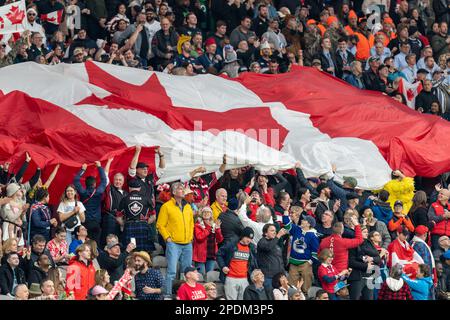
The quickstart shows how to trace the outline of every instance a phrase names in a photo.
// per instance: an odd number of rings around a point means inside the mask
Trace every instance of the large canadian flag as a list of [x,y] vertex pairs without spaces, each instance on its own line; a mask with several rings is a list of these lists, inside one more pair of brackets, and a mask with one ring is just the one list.
[[0,35],[13,34],[11,33],[23,32],[26,28],[26,22],[27,24],[26,15],[26,9],[25,0],[21,0],[21,1],[2,6],[0,8]]
[[62,22],[63,10],[58,10],[45,14],[41,14],[40,17],[41,21],[44,22],[52,23],[53,24],[58,25]]
[[[216,171],[222,162],[223,153],[228,155],[228,168],[250,165],[265,171],[290,169],[300,160],[307,177],[331,173],[332,164],[337,165],[337,181],[344,176],[356,177],[361,188],[375,189],[382,187],[390,178],[390,170],[400,168],[408,175],[434,176],[450,170],[449,141],[441,137],[450,136],[450,123],[436,116],[421,114],[377,92],[360,90],[312,68],[302,67],[281,75],[263,75],[246,73],[233,80],[212,75],[178,76],[92,62],[81,64],[46,66],[30,62],[10,66],[0,69],[0,148],[0,161],[12,161],[16,169],[24,159],[25,150],[30,152],[35,166],[44,167],[43,180],[59,162],[62,167],[54,185],[68,185],[83,162],[91,163],[90,170],[94,173],[93,161],[115,156],[110,174],[119,171],[126,172],[135,145],[140,144],[146,147],[160,146],[165,155],[167,164],[160,182],[174,181],[199,166],[205,166],[208,172]],[[145,148],[141,159],[154,165],[156,158],[151,149]]]

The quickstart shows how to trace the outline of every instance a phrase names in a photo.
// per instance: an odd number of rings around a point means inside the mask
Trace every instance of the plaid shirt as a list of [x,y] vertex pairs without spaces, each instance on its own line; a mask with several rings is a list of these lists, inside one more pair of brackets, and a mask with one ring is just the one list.
[[390,289],[388,285],[384,281],[378,295],[378,300],[413,300],[413,298],[409,287],[406,283],[406,281],[400,290],[395,292]]

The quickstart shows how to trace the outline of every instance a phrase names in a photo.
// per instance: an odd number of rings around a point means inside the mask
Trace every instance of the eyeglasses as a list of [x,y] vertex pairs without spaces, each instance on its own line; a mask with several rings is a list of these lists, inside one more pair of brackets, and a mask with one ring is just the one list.
[[36,14],[32,13],[28,13],[28,16],[36,16]]

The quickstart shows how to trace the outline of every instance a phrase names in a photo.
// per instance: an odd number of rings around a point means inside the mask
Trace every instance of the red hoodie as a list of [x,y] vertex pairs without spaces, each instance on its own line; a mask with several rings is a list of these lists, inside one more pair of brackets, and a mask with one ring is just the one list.
[[340,235],[334,234],[322,240],[319,249],[319,255],[321,250],[328,248],[333,252],[334,256],[332,264],[338,273],[348,268],[348,250],[357,247],[362,244],[363,240],[360,224],[355,227],[355,239],[348,239],[344,238]]

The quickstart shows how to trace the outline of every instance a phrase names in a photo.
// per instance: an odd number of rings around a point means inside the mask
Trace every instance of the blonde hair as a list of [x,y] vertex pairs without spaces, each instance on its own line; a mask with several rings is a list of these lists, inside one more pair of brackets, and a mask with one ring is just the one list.
[[356,210],[351,209],[347,209],[344,214],[343,219],[344,223],[348,225],[349,223],[350,225],[351,220],[350,220],[352,216],[356,216],[354,217],[359,218],[359,215]]
[[18,246],[18,239],[16,238],[10,238],[5,241],[4,242],[2,248],[2,254],[4,255],[11,252],[12,245],[14,241],[15,241]]
[[213,288],[216,288],[217,287],[215,283],[211,282],[206,283],[204,285],[205,291],[207,291]]

